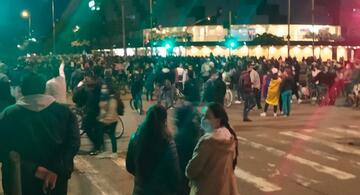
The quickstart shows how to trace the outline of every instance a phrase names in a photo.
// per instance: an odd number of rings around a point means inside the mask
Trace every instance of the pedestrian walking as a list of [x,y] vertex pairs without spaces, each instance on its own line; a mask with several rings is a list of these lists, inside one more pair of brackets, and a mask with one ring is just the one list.
[[247,69],[242,72],[240,76],[239,83],[239,87],[240,85],[243,96],[244,103],[243,114],[243,121],[246,122],[251,122],[251,121],[248,116],[249,113],[255,105],[254,92],[253,85],[251,79],[251,71],[253,70],[253,66],[252,64],[248,64]]
[[175,143],[167,127],[167,112],[164,106],[157,104],[151,106],[148,110],[144,121],[130,138],[126,160],[126,168],[128,172],[135,176],[134,183],[133,195],[175,195],[179,192],[180,176],[180,170],[177,152]]
[[17,103],[5,109],[0,116],[0,160],[2,164],[2,171],[3,187],[5,194],[13,194],[12,189],[12,178],[11,167],[8,156],[10,151],[14,151],[20,154],[21,160],[21,169],[22,191],[23,195],[44,195],[50,193],[56,195],[67,195],[68,181],[73,170],[73,159],[78,151],[80,145],[79,130],[77,126],[76,118],[69,108],[56,102],[52,96],[44,95],[46,86],[45,80],[36,74],[32,73],[25,77],[21,84],[21,91],[24,96],[17,101]]
[[205,134],[200,139],[194,151],[192,159],[189,162],[186,168],[186,175],[190,181],[191,190],[190,194],[195,195],[238,195],[237,182],[234,173],[237,163],[238,152],[237,145],[237,139],[235,131],[230,127],[228,115],[222,105],[215,103],[210,103],[207,107],[201,122],[201,127],[205,130]]

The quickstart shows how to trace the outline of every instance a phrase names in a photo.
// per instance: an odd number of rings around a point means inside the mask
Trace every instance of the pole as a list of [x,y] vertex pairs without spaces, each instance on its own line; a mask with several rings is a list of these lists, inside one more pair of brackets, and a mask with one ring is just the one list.
[[151,51],[150,49],[151,53],[150,56],[154,55],[153,54],[153,49],[152,44],[151,40],[152,42],[152,36],[153,20],[153,0],[149,0],[150,6],[149,4],[150,10],[150,38],[149,36],[150,40],[150,47]]
[[312,46],[313,58],[315,58],[315,15],[314,17],[315,13],[315,5],[314,0],[312,0],[312,32],[313,30],[312,37]]
[[57,53],[56,52],[56,31],[55,16],[55,0],[52,0],[52,36],[53,50],[53,54]]
[[32,23],[31,14],[29,14],[28,21],[28,26],[29,30],[28,28],[29,32],[29,40],[32,36],[31,27]]
[[288,29],[287,42],[287,46],[288,58],[290,58],[290,45],[291,47],[290,39],[291,39],[290,35],[290,31],[291,17],[291,0],[288,0]]
[[[232,17],[232,13],[230,9],[229,11],[229,25],[228,34],[231,38],[232,33],[231,35],[231,31]],[[231,57],[232,53],[232,49],[230,46],[229,51],[229,57]]]
[[125,0],[122,0],[121,11],[122,9],[122,39],[124,52],[124,56],[125,58],[127,57],[126,44],[126,34],[125,19]]

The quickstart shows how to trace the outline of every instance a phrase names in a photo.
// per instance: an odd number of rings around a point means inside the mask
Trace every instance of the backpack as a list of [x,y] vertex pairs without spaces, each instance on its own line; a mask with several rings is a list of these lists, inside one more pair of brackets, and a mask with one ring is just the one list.
[[243,89],[245,91],[251,91],[252,87],[252,84],[250,75],[250,71],[244,71],[241,73],[240,80],[240,85],[241,89]]

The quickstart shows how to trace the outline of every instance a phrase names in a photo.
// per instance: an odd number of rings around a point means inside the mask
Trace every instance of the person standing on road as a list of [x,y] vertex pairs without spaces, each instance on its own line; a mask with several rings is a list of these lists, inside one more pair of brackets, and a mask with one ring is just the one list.
[[254,68],[252,64],[251,63],[252,68],[251,66],[252,69],[250,73],[251,82],[254,95],[254,96],[256,103],[258,109],[260,110],[262,109],[261,100],[261,80],[259,74]]
[[104,133],[108,134],[111,141],[112,149],[112,153],[106,152],[101,153],[96,157],[101,158],[116,158],[117,156],[117,142],[115,134],[118,120],[118,105],[117,100],[115,96],[116,95],[113,89],[107,85],[103,83],[101,90],[100,100],[99,105],[100,110],[99,115],[97,118],[98,119],[99,131],[98,139],[101,144],[102,145],[100,146],[105,148],[104,139]]
[[176,109],[175,114],[175,124],[177,131],[176,130],[175,140],[179,158],[180,167],[182,175],[181,182],[181,187],[179,195],[188,195],[190,192],[190,188],[188,184],[189,180],[185,177],[185,169],[187,164],[192,157],[193,151],[199,139],[203,133],[200,127],[200,116],[195,107],[189,103],[185,103],[184,105]]
[[279,104],[280,92],[281,78],[279,78],[278,73],[278,69],[276,68],[272,68],[272,77],[269,84],[267,92],[267,97],[265,101],[265,105],[264,112],[260,114],[261,117],[265,117],[268,109],[269,105],[272,105],[274,108],[274,117],[277,117],[277,109]]
[[17,103],[5,109],[0,115],[0,160],[3,164],[2,171],[3,187],[5,194],[13,194],[12,189],[12,179],[11,166],[8,156],[10,151],[14,151],[20,154],[21,160],[21,171],[22,189],[23,195],[39,195],[48,194],[51,189],[51,194],[58,195],[67,195],[68,181],[73,170],[73,159],[78,151],[80,144],[80,138],[75,115],[71,111],[68,107],[57,103],[53,97],[44,94],[46,85],[45,80],[37,74],[33,73],[24,78],[21,84],[21,91],[24,96],[17,101]]
[[99,114],[100,109],[99,108],[100,95],[101,91],[102,81],[94,75],[95,74],[91,71],[86,72],[84,80],[82,85],[75,89],[73,98],[73,102],[79,107],[84,109],[83,128],[91,141],[94,145],[93,149],[90,153],[90,155],[96,155],[100,153],[102,149],[101,147],[101,143],[99,140],[98,136],[100,133],[98,128],[98,124],[97,117]]
[[160,104],[156,104],[151,106],[148,110],[145,120],[139,127],[135,133],[130,138],[126,160],[126,168],[128,172],[135,176],[134,183],[133,195],[176,195],[179,191],[181,174],[175,142],[171,136],[167,126],[167,112],[165,107]]
[[292,77],[291,78],[291,73],[289,73],[289,70],[285,70],[283,74],[283,80],[280,87],[282,103],[282,111],[285,117],[286,116],[290,116],[291,106],[292,87],[294,85],[294,81]]
[[228,116],[223,106],[216,103],[211,103],[206,107],[205,115],[202,119],[201,126],[205,131],[205,135],[201,137],[194,150],[193,155],[186,168],[186,175],[190,181],[191,190],[190,194],[195,195],[239,195],[236,179],[234,173],[237,164],[238,150],[236,132],[230,127]]
[[243,121],[246,122],[251,122],[251,121],[248,116],[248,115],[250,111],[255,105],[254,98],[254,94],[253,85],[251,79],[251,72],[253,69],[253,68],[252,64],[248,64],[247,69],[242,72],[240,76],[239,83],[239,85],[242,91],[244,103],[243,116]]
[[187,74],[188,79],[185,83],[184,88],[184,92],[185,100],[190,102],[194,105],[199,105],[200,101],[200,87],[199,83],[197,79],[194,79],[194,75],[193,71],[188,71]]

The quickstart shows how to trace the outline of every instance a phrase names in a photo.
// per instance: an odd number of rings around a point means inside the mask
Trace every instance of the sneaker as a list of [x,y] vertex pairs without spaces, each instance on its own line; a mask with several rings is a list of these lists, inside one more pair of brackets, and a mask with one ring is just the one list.
[[301,104],[302,102],[302,100],[300,98],[298,101],[298,104]]
[[91,151],[89,154],[90,156],[94,156],[99,154],[102,152],[99,150],[93,150],[95,151]]
[[277,113],[274,113],[274,117],[277,117]]
[[284,115],[284,112],[282,111],[281,110],[280,115]]
[[235,104],[241,104],[242,102],[238,100],[237,101],[236,99]]
[[267,114],[264,112],[259,115],[262,117],[266,117]]
[[244,122],[251,122],[252,120],[248,118],[243,119]]

